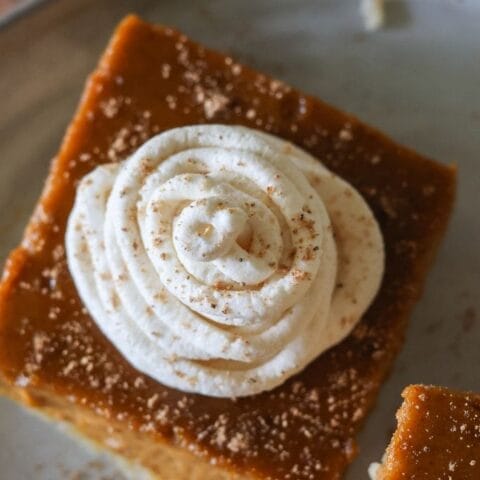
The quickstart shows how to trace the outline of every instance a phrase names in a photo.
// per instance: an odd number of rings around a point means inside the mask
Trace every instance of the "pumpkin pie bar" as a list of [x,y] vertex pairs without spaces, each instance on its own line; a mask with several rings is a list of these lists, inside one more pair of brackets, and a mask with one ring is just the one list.
[[[150,25],[131,15],[121,22],[98,66],[89,79],[77,111],[52,166],[43,194],[26,230],[22,243],[9,255],[0,287],[0,383],[3,393],[55,420],[64,421],[95,444],[145,467],[160,479],[339,479],[358,452],[355,439],[402,344],[407,320],[421,293],[427,272],[447,225],[455,193],[455,169],[420,156],[353,117],[264,74],[254,71],[228,56],[207,49],[170,28]],[[135,152],[152,152],[144,144],[181,127],[196,133],[212,123],[240,137],[255,131],[255,145],[278,146],[281,139],[292,147],[279,149],[279,158],[293,151],[300,156],[319,159],[324,167],[359,191],[378,223],[385,251],[384,273],[377,295],[359,322],[351,326],[347,315],[338,323],[348,334],[278,385],[258,392],[257,385],[267,380],[260,375],[236,384],[232,395],[209,395],[182,371],[174,371],[162,382],[164,372],[155,361],[127,361],[125,350],[136,352],[133,344],[119,350],[110,340],[115,334],[130,342],[121,328],[114,331],[98,327],[93,303],[81,301],[93,282],[79,283],[71,272],[79,272],[88,280],[89,269],[72,269],[64,235],[71,233],[80,253],[71,258],[81,259],[82,244],[75,241],[76,224],[70,222],[77,192],[94,186],[90,172],[101,172],[101,181],[108,182],[118,165]],[[288,221],[299,222],[292,234],[313,228],[308,207]],[[211,252],[190,248],[194,238],[184,234],[178,241],[196,258]],[[228,316],[228,304],[221,309],[213,301],[203,306],[208,315]],[[101,195],[93,195],[84,214],[96,216]],[[298,262],[314,262],[319,249],[305,250]],[[109,298],[113,310],[131,293]],[[233,271],[240,281],[245,263],[241,257]],[[97,248],[114,256],[112,244],[105,242]],[[292,279],[308,280],[307,271],[295,271]],[[232,173],[219,168],[211,178],[227,177]],[[244,221],[243,213],[232,209],[229,218]],[[267,202],[279,193],[267,186],[265,196]],[[210,373],[218,365],[205,360],[202,367]],[[148,319],[157,303],[137,315]],[[111,228],[115,230],[122,217],[112,215]],[[150,157],[146,155],[142,168],[148,173]],[[213,235],[208,224],[198,235]],[[162,240],[153,239],[151,248],[161,248]],[[119,193],[119,202],[130,194],[127,189]],[[334,290],[340,292],[344,286],[338,281]],[[133,242],[132,252],[144,247]],[[239,160],[231,170],[244,168]],[[99,275],[98,283],[112,279]],[[205,343],[204,348],[215,348],[215,343]],[[167,260],[162,252],[154,260]],[[352,305],[358,302],[354,295],[349,297]],[[183,177],[188,184],[197,177]],[[172,196],[179,193],[170,184]],[[228,336],[236,327],[221,333]],[[307,241],[316,242],[317,233]],[[171,342],[183,341],[175,335]],[[208,208],[202,202],[195,208]]]
[[441,387],[417,385],[413,385],[406,388],[402,394],[404,401],[397,414],[398,427],[386,452],[383,463],[378,469],[375,478],[379,480],[423,479],[427,480],[431,479],[472,480],[480,478],[480,395],[472,393],[460,392]]

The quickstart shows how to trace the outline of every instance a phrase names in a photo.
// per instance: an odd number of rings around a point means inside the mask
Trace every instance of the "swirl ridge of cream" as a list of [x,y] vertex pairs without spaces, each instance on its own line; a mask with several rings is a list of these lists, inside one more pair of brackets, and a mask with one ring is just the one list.
[[67,227],[66,240],[68,264],[80,296],[102,331],[133,366],[170,387],[212,396],[229,397],[252,395],[278,386],[348,334],[371,303],[380,286],[384,265],[383,239],[372,212],[356,190],[302,150],[278,138],[249,128],[218,125],[200,125],[169,130],[152,138],[122,163],[99,166],[81,180]]

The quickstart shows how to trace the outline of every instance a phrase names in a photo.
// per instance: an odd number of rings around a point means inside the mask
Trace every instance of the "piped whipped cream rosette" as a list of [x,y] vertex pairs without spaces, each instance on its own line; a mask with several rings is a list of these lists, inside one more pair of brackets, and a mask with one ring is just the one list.
[[250,395],[276,387],[347,335],[371,303],[379,287],[383,273],[384,253],[381,232],[369,207],[354,188],[322,166],[319,161],[287,142],[252,129],[219,125],[202,125],[169,130],[149,140],[123,163],[100,166],[81,180],[68,224],[66,238],[68,264],[80,296],[98,326],[133,366],[169,387],[213,396],[230,397]]

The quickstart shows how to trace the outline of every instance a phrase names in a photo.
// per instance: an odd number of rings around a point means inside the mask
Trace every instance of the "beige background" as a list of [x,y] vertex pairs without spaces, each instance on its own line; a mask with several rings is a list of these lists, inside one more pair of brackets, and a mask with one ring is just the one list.
[[[248,63],[360,116],[404,143],[443,162],[457,162],[460,168],[460,184],[457,208],[449,232],[423,298],[412,319],[406,345],[360,439],[361,453],[347,479],[365,479],[367,463],[380,457],[395,424],[394,413],[399,404],[402,387],[413,382],[436,383],[480,391],[480,309],[480,163],[480,2],[473,0],[391,0],[388,5],[386,30],[371,35],[364,32],[355,0],[199,0],[190,2],[179,0],[51,0],[0,31],[0,259],[18,242],[22,229],[41,188],[46,172],[77,102],[87,73],[92,70],[115,24],[127,12],[136,11],[151,21],[174,25],[205,44],[229,52]],[[84,479],[99,479],[107,467],[87,464],[95,455],[84,452],[53,429],[27,415],[4,400],[0,400],[0,479],[5,480],[50,480],[74,478],[71,474],[80,467]]]

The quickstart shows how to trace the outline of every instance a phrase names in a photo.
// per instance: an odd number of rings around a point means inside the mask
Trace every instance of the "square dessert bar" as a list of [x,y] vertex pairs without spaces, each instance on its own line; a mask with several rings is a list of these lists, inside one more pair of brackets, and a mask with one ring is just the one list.
[[386,452],[383,464],[376,475],[377,480],[423,479],[428,480],[446,479],[451,480],[476,480],[480,478],[480,395],[471,393],[453,391],[446,388],[431,386],[414,385],[406,388],[402,394],[404,401],[397,414],[398,427]]
[[[420,295],[427,272],[448,221],[454,197],[456,169],[436,163],[398,145],[374,129],[316,99],[193,42],[173,29],[148,25],[132,15],[121,22],[97,68],[88,81],[82,100],[52,167],[46,186],[20,246],[9,256],[0,289],[0,378],[4,392],[18,401],[72,425],[93,442],[142,465],[163,479],[339,479],[357,452],[355,438],[402,343],[407,319]],[[241,399],[213,398],[170,389],[135,370],[104,337],[81,303],[65,261],[64,235],[78,180],[99,164],[122,160],[151,136],[174,127],[204,123],[238,124],[260,129],[292,142],[309,151],[333,171],[355,186],[371,206],[381,227],[386,247],[386,269],[381,290],[361,322],[347,339],[316,359],[302,372],[274,390]]]

